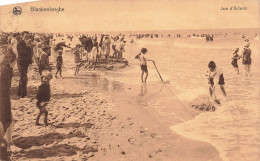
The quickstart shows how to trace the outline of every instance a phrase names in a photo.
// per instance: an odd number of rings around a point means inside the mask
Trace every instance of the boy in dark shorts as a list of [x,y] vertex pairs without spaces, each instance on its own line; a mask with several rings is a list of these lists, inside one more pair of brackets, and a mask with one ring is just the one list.
[[37,126],[40,125],[39,122],[40,116],[43,114],[45,114],[44,121],[45,126],[49,125],[48,124],[47,118],[48,114],[46,107],[47,106],[50,99],[50,86],[49,82],[52,78],[51,72],[47,70],[43,70],[45,71],[42,71],[41,79],[42,83],[38,88],[38,91],[36,97],[37,100],[36,105],[39,108],[40,112],[37,117],[36,120],[36,124]]
[[218,79],[218,83],[220,86],[220,88],[222,92],[224,97],[227,98],[224,86],[225,85],[224,78],[223,74],[222,69],[218,68],[215,63],[214,61],[210,61],[208,65],[208,69],[209,68],[207,76],[208,76],[208,83],[210,84],[209,91],[211,98],[214,96],[214,101],[218,101],[217,100],[215,92],[214,78],[217,78]]
[[[146,53],[147,55],[147,51],[148,52],[146,48],[142,48],[141,51],[139,58],[140,58],[141,64],[141,70],[142,72],[141,77],[142,83],[146,83],[146,82],[148,75],[147,61],[154,61],[149,59],[148,60]],[[144,74],[145,73],[146,77],[145,75],[145,79],[143,79]]]
[[231,58],[232,60],[231,64],[232,64],[234,68],[236,73],[237,73],[238,76],[239,74],[239,70],[237,62],[238,59],[240,59],[240,56],[238,54],[239,48],[236,48],[233,54],[233,57]]
[[55,75],[56,78],[59,78],[57,77],[58,71],[60,73],[60,77],[62,77],[62,68],[61,70],[63,61],[62,54],[62,50],[59,50],[58,53],[59,55],[56,60],[57,64],[56,65],[57,71]]

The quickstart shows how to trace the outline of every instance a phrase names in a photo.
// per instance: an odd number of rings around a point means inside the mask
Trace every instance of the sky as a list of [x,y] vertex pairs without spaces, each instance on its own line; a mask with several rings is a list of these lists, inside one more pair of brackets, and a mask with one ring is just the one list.
[[[116,31],[140,31],[163,30],[207,29],[245,28],[259,28],[260,24],[259,7],[260,0],[174,0],[41,0],[43,1],[35,2],[21,3],[12,5],[0,6],[0,26],[1,31],[21,31],[25,30],[35,32],[73,32]],[[64,8],[64,12],[36,12],[30,11],[31,5],[38,8],[43,7],[59,7]],[[22,8],[22,15],[15,15],[11,12],[16,5]],[[230,7],[246,7],[246,10],[230,10]],[[229,8],[229,10],[221,10],[222,6],[224,8]]]

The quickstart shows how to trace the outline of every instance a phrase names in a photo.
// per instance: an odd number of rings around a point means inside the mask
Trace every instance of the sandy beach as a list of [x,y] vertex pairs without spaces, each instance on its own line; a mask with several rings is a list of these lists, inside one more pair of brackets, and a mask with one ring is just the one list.
[[241,1],[235,0],[224,1],[204,0],[189,1],[167,0],[160,1],[156,0],[103,0],[99,1],[85,0],[68,1],[62,0],[37,0],[39,1],[6,5],[0,6],[0,156],[0,160],[27,161],[146,161],[260,161],[260,109],[260,59],[259,0]]
[[[258,99],[257,95],[259,91],[256,87],[259,82],[259,58],[256,54],[252,55],[252,74],[249,78],[244,76],[244,70],[240,61],[237,63],[241,70],[239,75],[234,74],[234,70],[231,65],[229,55],[233,49],[229,46],[241,46],[241,38],[233,33],[223,35],[221,29],[212,42],[188,37],[181,38],[169,37],[151,38],[147,37],[135,39],[135,43],[131,43],[131,35],[126,36],[127,41],[123,58],[110,57],[106,59],[101,59],[95,69],[81,67],[79,73],[75,76],[75,68],[77,63],[74,59],[73,50],[69,47],[64,47],[63,52],[62,76],[55,77],[56,69],[56,63],[52,56],[49,57],[53,77],[50,82],[51,98],[48,104],[48,127],[43,124],[43,118],[40,119],[41,126],[35,125],[39,110],[36,106],[36,94],[41,83],[39,72],[35,62],[30,66],[28,71],[27,98],[20,98],[17,94],[19,83],[19,73],[17,67],[14,68],[14,74],[12,79],[11,94],[12,111],[14,123],[12,137],[15,147],[11,146],[11,160],[73,160],[110,161],[121,160],[126,161],[137,160],[143,161],[147,160],[162,161],[222,161],[253,160],[257,157],[259,146],[259,137],[256,124],[260,121],[255,114],[258,110]],[[205,77],[205,71],[210,60],[215,60],[218,66],[223,67],[226,89],[229,100],[225,99],[218,86],[215,94],[221,103],[217,105],[208,95],[208,83]],[[154,63],[148,62],[147,67],[150,73],[146,84],[141,82],[140,60],[134,58],[144,46],[148,48],[148,57],[155,61]],[[258,53],[257,42],[253,29],[250,33],[252,51]],[[65,39],[66,43],[74,46],[79,42]],[[82,61],[88,65],[86,60],[87,56],[83,54]]]
[[[140,91],[133,88],[126,88],[132,93],[137,95],[139,99],[133,99],[133,97],[124,97],[123,83],[113,85],[113,90],[108,90],[102,80],[110,81],[93,72],[86,71],[82,71],[79,76],[74,77],[72,68],[66,66],[62,79],[51,79],[51,91],[52,95],[51,100],[48,106],[50,126],[35,126],[35,120],[38,113],[38,109],[35,104],[36,100],[35,97],[37,86],[41,83],[36,79],[31,79],[28,83],[28,98],[20,99],[16,96],[18,78],[16,70],[11,90],[12,94],[12,109],[14,120],[13,142],[17,146],[11,158],[13,160],[108,160],[183,160],[187,161],[200,160],[220,161],[219,152],[211,145],[204,142],[192,140],[179,135],[169,129],[169,126],[194,118],[199,112],[191,108],[188,112],[183,112],[183,107],[179,105],[177,99],[174,108],[175,114],[184,119],[177,119],[174,117],[171,119],[161,116],[155,109],[151,108],[145,96],[139,95]],[[71,62],[67,59],[67,65]],[[34,71],[32,69],[29,73]]]

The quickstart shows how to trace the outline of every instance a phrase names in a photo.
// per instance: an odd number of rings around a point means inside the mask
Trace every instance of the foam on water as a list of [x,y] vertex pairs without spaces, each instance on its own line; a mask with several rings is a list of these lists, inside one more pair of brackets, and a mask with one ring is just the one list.
[[[136,44],[127,44],[126,51],[123,56],[128,60],[130,66],[122,70],[104,73],[106,77],[115,82],[124,82],[129,90],[125,95],[130,95],[136,98],[133,91],[140,91],[141,85],[140,101],[147,104],[157,109],[158,113],[166,117],[173,117],[181,121],[182,123],[169,127],[179,134],[197,140],[205,141],[215,146],[219,151],[222,158],[227,161],[250,161],[259,159],[259,148],[260,144],[259,125],[259,96],[260,70],[259,41],[254,38],[250,39],[252,52],[252,62],[251,69],[252,77],[246,78],[243,76],[244,72],[244,67],[239,59],[238,64],[240,71],[240,75],[236,75],[231,64],[232,50],[233,49],[242,45],[244,41],[240,35],[235,35],[229,34],[229,37],[214,37],[214,41],[208,42],[200,39],[182,38],[144,38],[136,41]],[[174,106],[183,106],[183,113],[188,113],[189,109],[180,102],[188,102],[200,95],[208,93],[208,81],[205,76],[208,64],[211,60],[215,61],[216,65],[223,69],[225,81],[225,89],[230,100],[227,102],[220,102],[223,104],[213,112],[205,112],[188,121],[184,118],[180,118],[174,111]],[[141,76],[140,61],[134,58],[140,51],[142,47],[148,48],[148,55],[150,59],[155,60],[157,68],[165,81],[171,82],[163,86],[161,91],[162,85],[157,72],[152,63],[148,63],[148,70],[149,72],[146,95],[142,96]],[[218,97],[222,97],[220,89],[216,85],[216,93]],[[167,114],[165,109],[169,109],[170,107],[172,111]],[[179,99],[179,105],[172,104]]]
[[[208,42],[197,39],[189,39],[187,38],[158,40],[148,39],[144,39],[141,44],[130,46],[131,53],[138,53],[141,47],[145,47],[148,49],[150,58],[156,61],[156,64],[163,78],[167,76],[171,83],[168,87],[172,89],[176,94],[174,98],[183,101],[190,101],[200,95],[208,93],[208,88],[207,81],[205,74],[207,67],[209,61],[214,60],[218,67],[222,67],[224,74],[227,94],[230,100],[227,102],[222,102],[222,105],[214,112],[208,112],[198,115],[192,120],[175,125],[171,129],[184,136],[194,139],[208,142],[215,146],[219,151],[222,158],[228,161],[246,161],[257,160],[259,153],[260,139],[259,130],[259,85],[260,75],[259,66],[260,62],[259,57],[258,41],[254,39],[250,39],[252,52],[252,62],[251,69],[252,77],[248,78],[244,78],[244,69],[240,59],[238,62],[240,73],[238,76],[234,74],[234,70],[231,64],[232,49],[239,47],[244,43],[240,36],[234,37],[230,36],[229,38],[215,38],[213,42]],[[171,106],[170,101],[173,95],[169,94],[165,99],[165,95],[161,98],[157,98],[160,102],[164,102],[160,107],[159,113],[164,114],[162,106]],[[129,70],[126,75],[132,73],[131,78],[140,78],[139,74],[133,75],[140,70],[138,64],[134,64]],[[152,82],[156,80],[156,70],[154,73],[149,75],[148,82]],[[222,97],[220,89],[216,85],[216,92],[218,97]],[[152,71],[154,70],[150,65],[149,70]],[[130,63],[132,62],[130,58]]]
[[[202,82],[206,84],[202,77],[195,77],[199,74],[202,75],[201,71],[205,68],[209,60],[214,60],[219,67],[220,65],[223,70],[226,84],[227,95],[232,99],[229,102],[221,106],[216,112],[212,113],[209,112],[199,115],[192,120],[170,127],[175,131],[181,135],[194,139],[208,142],[214,145],[219,150],[221,157],[225,160],[236,161],[240,160],[245,161],[257,160],[259,156],[259,147],[260,143],[259,128],[259,52],[257,48],[257,43],[253,42],[251,48],[253,52],[252,56],[253,62],[252,67],[252,78],[245,78],[242,76],[244,71],[243,66],[239,63],[240,71],[242,75],[238,76],[234,76],[232,67],[230,63],[230,57],[231,53],[228,53],[228,48],[214,48],[214,50],[204,48],[197,51],[191,51],[197,54],[195,59],[192,53],[186,55],[192,59],[190,60],[186,60],[182,59],[184,54],[179,55],[179,59],[186,61],[191,65],[189,69],[181,64],[176,64],[177,69],[182,68],[179,72],[183,72],[182,77],[177,77],[177,84],[183,87],[184,92],[179,94],[179,98],[183,99],[187,98],[191,99],[207,91],[203,86]],[[184,48],[179,52],[184,52],[190,49]],[[235,43],[227,43],[231,46],[235,46]],[[220,90],[218,90],[218,95],[221,95]],[[192,81],[185,81],[185,79],[189,79]],[[204,67],[202,69],[202,63]]]

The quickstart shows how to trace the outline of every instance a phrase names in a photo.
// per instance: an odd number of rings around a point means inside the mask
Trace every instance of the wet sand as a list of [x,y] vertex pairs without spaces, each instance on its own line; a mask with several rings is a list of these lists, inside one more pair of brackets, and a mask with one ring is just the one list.
[[[137,85],[131,85],[118,82],[111,82],[107,79],[92,72],[82,71],[80,76],[74,77],[72,69],[65,69],[63,79],[55,79],[51,80],[51,89],[52,97],[47,108],[49,112],[49,126],[35,126],[35,120],[38,113],[35,96],[37,87],[40,83],[39,80],[29,80],[28,85],[28,98],[19,100],[15,95],[18,84],[18,76],[13,78],[12,97],[12,110],[14,118],[14,124],[13,141],[15,145],[22,149],[17,149],[12,155],[12,160],[112,160],[180,160],[187,161],[202,160],[220,161],[219,154],[217,150],[211,145],[205,142],[195,141],[181,136],[173,132],[169,127],[175,124],[191,119],[198,114],[198,111],[191,109],[187,112],[179,105],[177,100],[171,103],[177,106],[168,110],[173,110],[178,117],[163,117],[163,115],[159,115],[157,110],[147,103],[145,96],[140,95],[140,88],[143,84]],[[39,123],[43,123],[42,119]]]

